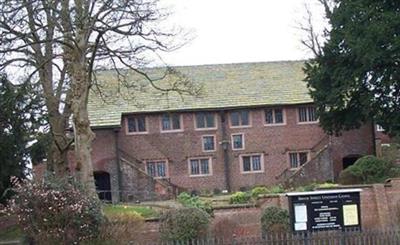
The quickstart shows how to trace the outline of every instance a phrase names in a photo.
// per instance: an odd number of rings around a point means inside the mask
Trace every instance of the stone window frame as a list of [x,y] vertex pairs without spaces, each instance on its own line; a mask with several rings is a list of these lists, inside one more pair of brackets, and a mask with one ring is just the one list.
[[[316,110],[315,106],[311,105],[306,105],[308,106],[300,106],[296,108],[296,112],[297,124],[318,124],[319,122],[319,120],[317,116],[315,115],[316,116],[316,120],[314,121],[310,121],[309,114],[309,108],[314,108],[316,114]],[[302,108],[306,108],[306,115],[307,121],[300,121],[300,109]]]
[[[217,150],[217,146],[216,135],[214,134],[208,134],[206,135],[202,135],[202,151],[205,152],[216,152]],[[214,141],[214,149],[212,150],[205,150],[205,146],[204,148],[205,144],[204,144],[205,142],[204,137],[213,137]]]
[[[231,111],[228,113],[229,121],[229,127],[232,128],[251,128],[252,126],[252,111],[249,109],[241,109],[239,110],[235,110]],[[241,111],[248,111],[248,120],[249,124],[247,125],[242,125],[241,122],[242,120],[240,116],[240,125],[235,125],[237,126],[232,125],[232,121],[231,117],[232,113],[236,112],[240,112]]]
[[[265,172],[265,168],[264,155],[263,153],[247,153],[245,154],[241,154],[239,155],[240,173],[243,174],[248,174],[263,173]],[[243,162],[243,157],[251,157],[254,156],[260,156],[260,164],[261,169],[259,170],[244,171]],[[253,163],[251,159],[251,170],[253,167]]]
[[[287,157],[290,170],[291,169],[297,169],[299,168],[306,163],[311,160],[311,150],[296,150],[294,151],[288,151],[287,153]],[[295,153],[297,154],[297,158],[298,164],[297,162],[297,167],[292,167],[291,156],[291,154],[293,154]],[[307,161],[305,163],[301,164],[300,163],[300,153],[307,153]]]
[[[218,122],[217,113],[213,112],[209,112],[205,111],[206,112],[197,112],[193,113],[194,129],[197,131],[216,130],[218,129]],[[201,128],[197,127],[197,114],[200,113],[208,113],[213,114],[214,118],[214,122],[215,126],[213,127],[207,127]]]
[[[163,133],[169,133],[182,132],[184,131],[183,124],[183,117],[182,113],[163,113],[159,116],[160,132]],[[172,114],[177,114],[179,117],[180,128],[178,129],[163,129],[163,116],[166,115],[174,115]],[[172,119],[171,116],[169,120],[171,124],[172,123]]]
[[[285,108],[281,107],[267,107],[262,110],[263,118],[263,122],[264,126],[270,127],[277,126],[283,126],[287,125],[287,113]],[[281,123],[275,123],[275,110],[277,109],[281,109],[282,111],[283,122]],[[266,120],[266,110],[272,110],[273,112],[273,123],[267,123]]]
[[148,173],[148,168],[147,166],[149,162],[164,162],[165,164],[165,176],[154,176],[148,175],[155,179],[165,179],[169,178],[169,161],[166,159],[149,159],[144,161],[145,167],[145,171],[147,175]]
[[[192,157],[188,158],[188,162],[187,160],[188,166],[188,171],[189,177],[205,177],[212,176],[213,174],[213,170],[212,165],[213,165],[212,161],[212,157],[210,156],[205,156],[203,157]],[[208,167],[209,173],[207,174],[201,174],[203,173],[197,174],[192,174],[191,167],[191,161],[195,160],[199,160],[199,163],[200,165],[200,160],[203,160],[206,159],[208,160]],[[199,170],[201,173],[201,166],[199,165]]]
[[[148,120],[146,115],[127,115],[125,118],[125,127],[126,127],[125,131],[126,135],[134,135],[147,134],[149,133],[148,128]],[[131,132],[129,130],[129,119],[132,118],[137,118],[140,117],[144,117],[145,123],[145,129],[147,130],[143,131]],[[137,120],[135,120],[136,126],[137,124]]]
[[[231,147],[233,151],[236,151],[245,150],[245,134],[243,133],[232,133],[231,136]],[[241,135],[242,137],[242,148],[235,148],[234,145],[234,139],[232,138],[237,135]]]

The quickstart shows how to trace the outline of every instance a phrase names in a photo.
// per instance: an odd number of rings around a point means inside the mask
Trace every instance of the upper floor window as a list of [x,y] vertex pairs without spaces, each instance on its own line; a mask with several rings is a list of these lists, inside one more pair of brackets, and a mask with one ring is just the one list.
[[232,142],[232,149],[235,150],[241,150],[245,148],[244,145],[244,135],[242,134],[232,134],[231,138]]
[[194,159],[189,159],[189,170],[190,176],[201,176],[210,175],[212,174],[211,169],[211,158],[192,158]]
[[181,120],[181,116],[180,114],[172,113],[170,114],[164,114],[162,117],[161,123],[161,127],[162,131],[178,131],[182,129]]
[[148,174],[149,175],[156,178],[163,178],[167,176],[167,162],[165,161],[147,161],[146,164],[146,170]]
[[127,124],[127,130],[128,134],[130,133],[134,134],[135,133],[143,133],[147,132],[146,127],[146,117],[144,116],[128,116],[126,120]]
[[316,108],[313,106],[310,106],[306,107],[299,107],[298,110],[298,116],[299,122],[316,122],[317,120],[316,112]]
[[240,156],[241,166],[241,171],[244,173],[258,172],[262,172],[264,171],[263,162],[263,155],[261,154],[253,154],[249,155],[242,155]]
[[384,132],[385,131],[383,127],[381,125],[377,124],[376,126],[376,130],[379,132]]
[[234,111],[230,113],[230,122],[232,127],[250,126],[250,112],[247,110],[242,110],[238,111]]
[[196,122],[195,121],[196,129],[215,129],[216,127],[215,117],[215,113],[209,112],[200,112],[202,113],[197,113],[195,114]]
[[202,135],[203,151],[207,152],[210,151],[215,151],[215,136],[213,135],[204,135],[203,137]]
[[265,124],[268,125],[280,124],[284,124],[284,114],[283,109],[279,108],[274,108],[276,109],[265,109],[264,114],[265,112]]
[[293,168],[297,168],[304,164],[308,161],[308,157],[309,153],[306,151],[302,152],[290,152],[289,155],[290,167]]

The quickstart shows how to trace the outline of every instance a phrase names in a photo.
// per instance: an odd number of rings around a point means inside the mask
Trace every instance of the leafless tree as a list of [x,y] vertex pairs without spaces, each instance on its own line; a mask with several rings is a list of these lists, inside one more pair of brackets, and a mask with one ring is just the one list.
[[[0,0],[0,71],[17,74],[24,79],[41,85],[48,113],[48,118],[53,138],[48,167],[55,172],[57,176],[64,176],[68,170],[67,152],[72,141],[65,133],[70,117],[74,131],[74,143],[77,177],[86,186],[88,191],[93,194],[95,190],[91,157],[91,143],[95,135],[91,131],[87,108],[89,91],[96,84],[95,70],[99,68],[129,69],[144,78],[155,87],[166,92],[175,91],[182,93],[194,94],[199,91],[193,86],[179,86],[178,82],[171,87],[158,87],[154,80],[142,68],[148,63],[147,54],[162,51],[171,51],[181,46],[182,42],[175,39],[180,30],[166,29],[162,22],[169,16],[159,5],[158,0]],[[118,76],[122,81],[124,76]]]

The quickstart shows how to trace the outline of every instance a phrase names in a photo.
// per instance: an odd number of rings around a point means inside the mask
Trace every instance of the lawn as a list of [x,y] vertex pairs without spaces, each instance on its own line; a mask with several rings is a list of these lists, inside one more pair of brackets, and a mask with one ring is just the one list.
[[103,207],[103,211],[105,215],[110,214],[108,215],[119,214],[124,214],[132,212],[136,212],[140,214],[143,218],[151,218],[158,217],[159,215],[158,211],[155,209],[151,207],[142,206],[138,205],[104,205]]
[[0,241],[8,241],[17,240],[21,239],[22,235],[21,229],[16,225],[0,231]]

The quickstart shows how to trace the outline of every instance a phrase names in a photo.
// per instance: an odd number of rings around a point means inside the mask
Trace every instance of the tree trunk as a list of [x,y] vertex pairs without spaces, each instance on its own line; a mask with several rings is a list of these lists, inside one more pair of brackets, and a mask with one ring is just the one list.
[[71,72],[70,72],[72,83],[71,87],[72,91],[71,109],[73,117],[73,121],[75,141],[75,152],[76,168],[75,168],[77,176],[85,188],[89,195],[95,196],[96,191],[93,173],[93,167],[91,159],[91,145],[94,138],[94,134],[91,129],[88,114],[87,105],[90,83],[87,70],[86,72],[86,60],[83,56],[71,63]]

